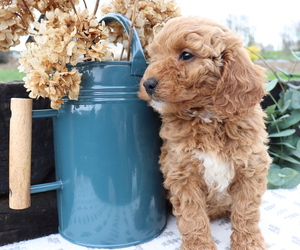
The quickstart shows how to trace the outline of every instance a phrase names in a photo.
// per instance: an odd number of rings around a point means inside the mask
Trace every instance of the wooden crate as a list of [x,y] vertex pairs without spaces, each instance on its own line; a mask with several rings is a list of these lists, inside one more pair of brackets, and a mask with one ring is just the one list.
[[[28,94],[25,89],[22,82],[0,82],[0,226],[0,245],[3,245],[22,240],[35,238],[57,232],[58,223],[57,214],[56,195],[55,191],[36,194],[32,195],[32,206],[24,210],[15,211],[8,208],[8,161],[9,149],[8,145],[9,137],[10,101],[11,97],[20,98],[26,98]],[[54,159],[52,118],[40,118],[38,119],[33,119],[32,156],[32,170],[31,181],[32,185],[54,181],[55,180]],[[49,108],[49,101],[41,98],[33,101],[33,109],[42,109]]]

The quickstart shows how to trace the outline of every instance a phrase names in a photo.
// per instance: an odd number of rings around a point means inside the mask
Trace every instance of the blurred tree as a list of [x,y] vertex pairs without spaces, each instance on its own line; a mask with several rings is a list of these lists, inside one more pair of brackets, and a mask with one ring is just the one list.
[[4,64],[8,62],[10,54],[9,53],[9,52],[0,51],[0,63]]
[[286,54],[290,54],[290,50],[296,50],[296,51],[300,50],[300,21],[299,21],[296,23],[292,24],[288,26],[288,25],[285,26],[283,32],[281,32],[282,44],[282,49]]
[[255,29],[253,26],[249,26],[249,22],[248,17],[243,15],[239,16],[233,15],[231,14],[225,19],[227,27],[231,29],[236,31],[243,39],[245,47],[246,46],[250,46],[255,45],[255,39],[254,32],[255,34]]
[[299,51],[300,51],[300,20],[296,25],[296,50]]
[[286,55],[290,53],[290,49],[293,49],[294,45],[294,32],[292,28],[286,25],[282,33],[281,31],[282,45],[282,49]]

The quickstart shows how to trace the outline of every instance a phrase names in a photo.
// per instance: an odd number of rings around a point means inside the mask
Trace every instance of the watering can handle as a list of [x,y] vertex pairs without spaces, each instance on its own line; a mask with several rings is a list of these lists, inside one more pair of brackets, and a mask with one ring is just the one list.
[[[143,76],[145,70],[147,66],[146,60],[143,51],[138,34],[135,28],[133,28],[132,33],[132,42],[131,46],[132,56],[131,75],[142,76]],[[110,13],[105,15],[101,18],[100,22],[104,21],[107,24],[113,21],[115,21],[121,24],[125,30],[128,36],[130,31],[131,22],[128,18],[121,14],[117,13]]]
[[11,98],[11,112],[10,127],[9,150],[9,207],[13,209],[24,209],[30,207],[30,185],[31,163],[31,153],[32,109],[32,100],[23,98]]

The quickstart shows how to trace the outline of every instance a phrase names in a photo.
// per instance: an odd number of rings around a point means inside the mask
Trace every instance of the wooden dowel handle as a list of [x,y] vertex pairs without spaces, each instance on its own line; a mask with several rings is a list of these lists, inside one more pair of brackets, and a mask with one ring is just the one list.
[[31,168],[31,164],[32,118],[32,99],[11,98],[11,112],[10,127],[9,150],[9,207],[13,209],[24,209],[30,207],[31,203],[30,196],[30,184]]

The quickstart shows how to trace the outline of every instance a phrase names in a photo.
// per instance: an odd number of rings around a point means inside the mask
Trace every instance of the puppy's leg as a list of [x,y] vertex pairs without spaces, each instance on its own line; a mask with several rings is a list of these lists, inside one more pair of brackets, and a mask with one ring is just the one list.
[[[231,219],[233,232],[231,236],[231,250],[263,250],[267,249],[265,242],[258,225],[260,218],[260,214],[259,207],[261,203],[261,198],[266,189],[266,180],[265,176],[266,166],[261,166],[262,171],[259,173],[247,173],[247,175],[243,173],[237,175],[236,181],[231,188],[231,192],[233,200],[231,211]],[[251,176],[246,176],[249,174]]]
[[170,200],[173,206],[173,212],[176,217],[179,230],[182,236],[183,243],[180,250],[215,250],[217,249],[212,239],[210,228],[210,222],[206,210],[206,198],[203,189],[206,185],[196,171],[195,173],[186,171],[184,172],[171,171],[167,176],[165,183],[166,188],[170,190]]

